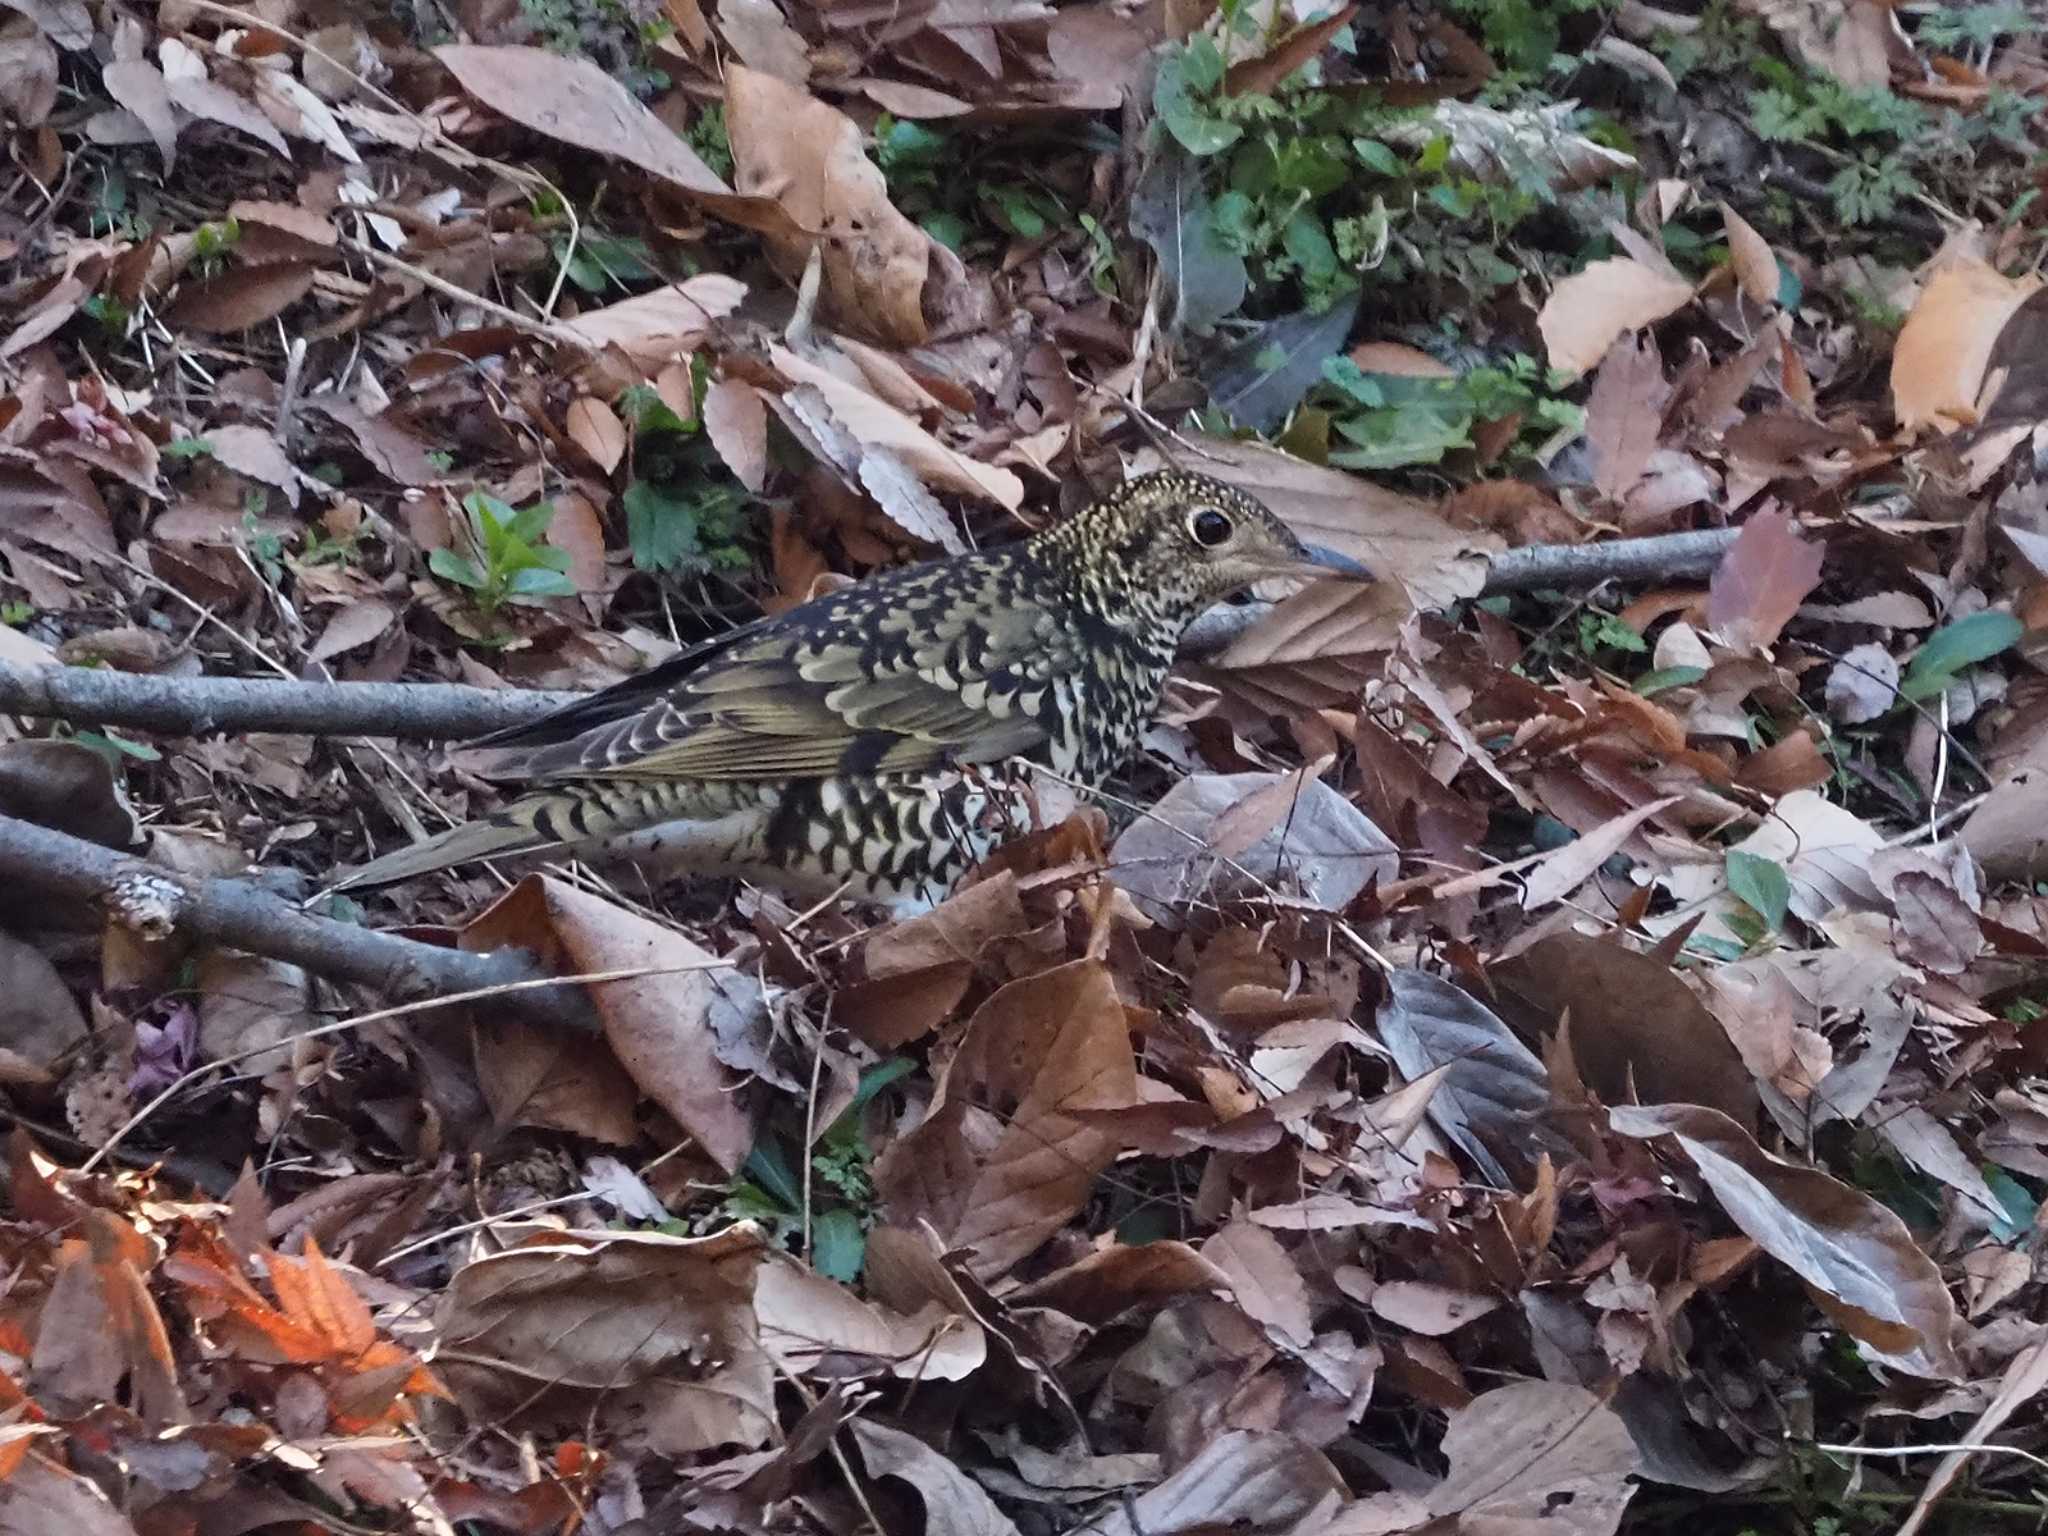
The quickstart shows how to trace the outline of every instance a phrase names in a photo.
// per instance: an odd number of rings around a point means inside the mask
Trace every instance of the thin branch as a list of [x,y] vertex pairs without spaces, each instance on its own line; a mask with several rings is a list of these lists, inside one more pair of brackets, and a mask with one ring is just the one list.
[[595,1026],[587,994],[574,985],[532,987],[547,974],[522,950],[508,948],[482,953],[450,949],[307,914],[263,886],[241,879],[201,879],[185,876],[87,841],[9,817],[0,817],[0,879],[15,887],[93,902],[115,922],[154,936],[176,933],[289,963],[330,979],[363,984],[388,997],[413,1000],[512,987],[503,1004],[544,1022],[588,1030]]
[[[515,689],[492,690],[457,684],[339,683],[217,677],[181,678],[67,667],[35,668],[0,663],[0,713],[184,735],[260,731],[323,736],[370,736],[456,742],[531,722],[586,696],[569,692]],[[1576,546],[1527,546],[1495,556],[1483,592],[1494,593],[1701,575],[1710,572],[1735,535],[1735,530],[1711,530]],[[1211,610],[1184,637],[1183,655],[1199,658],[1223,650],[1271,611],[1268,604],[1250,603]]]
[[282,679],[150,676],[98,668],[55,667],[38,669],[0,663],[0,712],[185,735],[266,731],[323,736],[377,736],[430,740],[461,740],[532,721],[587,695],[553,691],[485,688],[456,684],[306,682]]

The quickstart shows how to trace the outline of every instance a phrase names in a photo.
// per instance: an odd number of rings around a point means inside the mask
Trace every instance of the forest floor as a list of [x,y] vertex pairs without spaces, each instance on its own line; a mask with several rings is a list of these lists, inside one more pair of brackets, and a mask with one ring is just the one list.
[[[11,1131],[0,1242],[0,1533],[175,1536],[263,1531],[670,1532],[1829,1536],[2048,1529],[2048,1216],[2048,298],[2048,47],[2038,6],[1747,0],[1680,12],[1627,0],[1152,0],[451,0],[370,8],[327,0],[4,0],[0,33],[0,705],[0,1105]],[[1192,651],[1130,772],[1006,850],[927,917],[579,866],[462,870],[277,916],[340,869],[500,803],[458,720],[628,678],[687,644],[885,566],[1015,537],[1162,462],[1224,477],[1379,578],[1258,594]],[[290,722],[194,701],[211,677],[310,684]],[[416,720],[346,718],[348,686],[451,684]],[[515,945],[581,992],[509,986],[484,954]],[[35,703],[59,665],[96,703]],[[394,977],[480,992],[434,1008]]]

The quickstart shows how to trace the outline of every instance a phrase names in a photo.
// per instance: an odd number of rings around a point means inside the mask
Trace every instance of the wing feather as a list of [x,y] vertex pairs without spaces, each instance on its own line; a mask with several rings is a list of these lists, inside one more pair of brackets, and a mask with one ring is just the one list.
[[619,687],[620,698],[575,707],[588,728],[569,738],[559,727],[510,772],[540,781],[646,779],[740,780],[923,771],[953,764],[987,763],[1029,752],[1047,741],[1046,721],[1028,704],[1044,690],[987,685],[991,677],[1017,682],[1072,674],[1081,663],[1078,636],[1049,606],[1008,602],[990,607],[974,582],[937,584],[911,574],[857,586],[693,654],[687,666],[668,668],[657,691],[643,679]]

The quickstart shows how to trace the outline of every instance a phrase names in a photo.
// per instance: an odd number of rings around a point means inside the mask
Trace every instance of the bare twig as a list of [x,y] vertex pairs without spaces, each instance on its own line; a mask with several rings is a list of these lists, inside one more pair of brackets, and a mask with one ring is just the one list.
[[151,934],[178,933],[293,964],[330,979],[359,983],[396,999],[419,999],[513,987],[504,1004],[548,1023],[594,1028],[588,996],[576,985],[530,986],[547,976],[525,951],[508,948],[482,954],[445,948],[310,915],[261,885],[238,879],[197,880],[92,843],[13,818],[0,817],[0,878],[12,886],[96,903],[116,922]]
[[176,678],[67,667],[36,669],[0,664],[0,712],[151,730],[169,734],[266,731],[325,736],[375,735],[411,739],[458,740],[530,722],[585,695],[537,690],[495,690],[455,684],[337,683],[214,677]]

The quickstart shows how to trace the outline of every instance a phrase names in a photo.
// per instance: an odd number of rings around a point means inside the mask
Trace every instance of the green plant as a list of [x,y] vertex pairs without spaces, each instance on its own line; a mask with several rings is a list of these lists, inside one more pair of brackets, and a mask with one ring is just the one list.
[[488,617],[505,604],[533,604],[549,598],[573,595],[575,590],[567,575],[568,552],[538,545],[554,515],[554,505],[544,500],[518,511],[484,491],[473,491],[462,500],[470,525],[472,553],[465,554],[444,546],[429,553],[428,567],[436,575],[471,592],[478,608]]
[[810,1263],[819,1273],[846,1283],[857,1278],[864,1262],[865,1232],[873,1216],[872,1152],[864,1130],[865,1110],[877,1095],[914,1069],[913,1061],[895,1056],[863,1071],[851,1103],[814,1144],[810,1162],[813,1184],[807,1192],[793,1165],[789,1149],[801,1140],[795,1136],[763,1135],[722,1205],[726,1219],[752,1219],[768,1230],[776,1241],[787,1246],[802,1230],[807,1209],[810,1215]]
[[633,478],[620,498],[627,517],[628,545],[637,569],[664,572],[746,568],[750,558],[741,544],[748,494],[733,480],[702,434],[701,403],[709,378],[701,363],[693,366],[692,416],[685,421],[651,387],[639,386],[623,394],[618,405],[634,434]]
[[1419,378],[1365,373],[1346,357],[1331,358],[1323,365],[1324,386],[1312,398],[1330,411],[1333,429],[1352,446],[1329,452],[1327,461],[1346,468],[1383,469],[1438,463],[1448,452],[1470,446],[1475,426],[1519,416],[1526,431],[1545,438],[1558,429],[1582,424],[1582,410],[1550,393],[1547,373],[1532,359],[1519,354],[1500,365],[1475,368],[1449,378]]
[[1987,48],[2003,38],[2033,35],[2043,30],[2043,23],[2038,14],[2024,6],[2007,2],[1973,6],[1938,9],[1921,19],[1916,35],[1918,41],[1937,48]]
[[227,254],[239,243],[241,232],[238,220],[229,217],[221,221],[201,223],[193,233],[194,262],[201,275],[210,277],[219,275],[225,268]]
[[723,104],[714,104],[701,109],[691,121],[684,137],[706,166],[723,179],[730,180],[735,169]]

